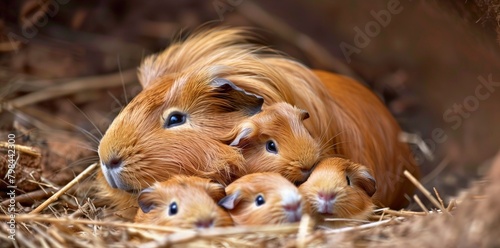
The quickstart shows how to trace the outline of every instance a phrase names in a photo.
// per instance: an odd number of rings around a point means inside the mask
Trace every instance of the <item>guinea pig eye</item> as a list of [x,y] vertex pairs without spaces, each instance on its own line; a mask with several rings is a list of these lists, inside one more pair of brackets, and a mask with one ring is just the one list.
[[264,204],[265,202],[264,197],[262,195],[258,195],[255,200],[256,206],[260,206]]
[[170,114],[167,118],[166,118],[164,126],[165,128],[169,128],[181,125],[185,123],[186,121],[186,114],[179,112],[175,111],[171,113]]
[[271,153],[277,154],[278,153],[277,148],[277,147],[274,141],[270,140],[266,142],[266,150]]
[[169,216],[176,215],[178,211],[178,207],[176,202],[172,202],[169,206],[169,210],[168,212]]
[[348,176],[346,176],[347,183],[350,187],[351,186],[351,182]]

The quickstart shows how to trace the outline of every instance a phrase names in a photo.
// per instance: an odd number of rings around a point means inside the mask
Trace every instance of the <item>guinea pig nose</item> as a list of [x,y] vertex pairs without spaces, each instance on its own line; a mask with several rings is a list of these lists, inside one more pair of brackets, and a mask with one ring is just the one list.
[[302,175],[307,176],[309,176],[310,172],[311,174],[311,169],[301,168],[301,171]]
[[122,164],[122,159],[119,157],[114,156],[106,162],[104,164],[106,167],[111,169],[120,167]]
[[300,207],[300,203],[298,200],[298,202],[287,204],[283,206],[285,210],[286,211],[291,212],[293,212],[298,211],[296,210]]
[[209,219],[205,220],[200,220],[195,223],[196,227],[200,229],[207,228],[211,228],[214,224],[214,220],[212,219]]
[[329,201],[335,199],[336,195],[335,193],[329,193],[319,192],[318,195],[319,199],[326,201]]

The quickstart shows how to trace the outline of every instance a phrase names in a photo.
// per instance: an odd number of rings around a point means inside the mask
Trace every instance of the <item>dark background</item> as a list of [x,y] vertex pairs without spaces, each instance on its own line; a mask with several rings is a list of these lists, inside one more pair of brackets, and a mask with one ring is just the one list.
[[[123,105],[141,89],[134,76],[112,82],[103,76],[134,70],[145,56],[165,48],[172,39],[177,39],[202,26],[239,26],[252,27],[264,43],[301,61],[310,67],[330,70],[357,78],[380,95],[406,132],[418,135],[426,140],[434,156],[434,160],[427,159],[416,146],[412,145],[424,173],[423,183],[429,188],[435,186],[442,194],[450,196],[486,171],[500,144],[499,120],[500,87],[493,87],[488,97],[478,98],[475,92],[482,78],[500,82],[499,51],[494,25],[487,21],[491,17],[479,10],[468,12],[474,2],[456,4],[463,1],[441,1],[440,5],[432,1],[363,1],[359,0],[343,1],[314,0],[264,1],[236,0],[196,1],[192,0],[92,1],[63,0],[55,1],[1,1],[0,29],[2,34],[0,41],[0,99],[2,103],[0,128],[7,131],[22,126],[32,135],[41,135],[48,141],[56,133],[64,132],[84,137],[85,129],[99,138],[99,130],[103,132]],[[82,88],[73,92],[19,106],[8,105],[18,98],[51,87],[88,78],[113,85],[95,89],[85,88],[86,81],[81,81]],[[357,29],[363,30],[371,25],[372,36],[347,60],[341,48],[341,43],[356,46]],[[393,5],[398,7],[384,27],[378,24],[378,30],[373,26],[376,19],[372,13],[389,13]],[[92,148],[96,149],[96,143],[91,143]]]

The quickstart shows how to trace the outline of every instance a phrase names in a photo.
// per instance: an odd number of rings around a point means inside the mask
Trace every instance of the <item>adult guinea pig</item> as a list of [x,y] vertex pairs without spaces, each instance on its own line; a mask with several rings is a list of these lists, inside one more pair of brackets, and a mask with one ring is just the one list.
[[302,215],[304,211],[304,203],[298,189],[290,182],[278,173],[268,172],[263,173],[255,173],[246,175],[236,180],[225,188],[226,196],[218,203],[228,210],[236,226],[237,225],[259,225],[272,224],[291,223],[300,221]]
[[[235,179],[247,173],[244,167],[244,159],[237,149],[202,135],[193,130],[177,130],[174,134],[169,130],[164,130],[160,127],[155,128],[153,124],[143,130],[130,127],[135,124],[148,121],[144,118],[138,118],[136,122],[122,123],[119,116],[114,122],[101,142],[99,148],[99,153],[101,160],[101,169],[97,176],[98,195],[103,199],[107,205],[112,207],[116,214],[127,219],[132,219],[137,211],[137,193],[155,182],[168,180],[171,176],[180,174],[187,175],[193,175],[211,179],[221,184],[226,185]],[[116,123],[125,129],[118,130],[113,128]]]
[[270,105],[263,108],[262,112],[250,117],[234,128],[224,140],[232,146],[239,147],[246,161],[245,165],[248,173],[267,172],[275,172],[279,173],[287,179],[294,183],[301,183],[308,177],[313,167],[319,159],[321,150],[318,142],[313,139],[308,130],[304,126],[303,121],[309,117],[308,112],[297,108],[285,102]]
[[[183,165],[176,162],[172,163],[155,164],[155,173],[142,173],[140,169],[148,167],[142,160],[171,161],[181,149],[172,150],[167,146],[178,145],[195,155],[187,156],[187,160],[194,159],[199,155],[203,155],[205,147],[196,145],[200,137],[183,137],[186,130],[193,130],[204,137],[220,139],[245,119],[259,112],[263,104],[268,105],[279,102],[285,102],[308,111],[312,116],[303,122],[315,140],[319,140],[324,151],[331,155],[342,156],[369,167],[374,173],[379,189],[374,197],[381,206],[401,207],[406,204],[405,193],[412,193],[414,186],[401,174],[405,168],[418,177],[418,172],[407,145],[399,142],[398,135],[401,130],[381,101],[368,89],[351,79],[326,72],[310,70],[301,64],[272,52],[261,46],[253,45],[247,41],[251,36],[241,29],[213,29],[196,33],[183,42],[174,43],[164,51],[145,59],[139,69],[139,80],[144,89],[119,114],[105,133],[98,148],[103,176],[109,185],[104,187],[108,196],[115,191],[139,191],[148,183],[162,180],[170,176],[169,171],[180,170]],[[210,171],[206,164],[190,163],[189,167],[197,168],[201,171]]]
[[304,196],[305,201],[312,216],[321,222],[330,226],[340,226],[346,222],[323,222],[324,218],[360,219],[365,221],[372,212],[374,205],[371,198],[376,191],[376,183],[369,168],[342,158],[325,158],[315,168],[308,179],[299,188],[300,193]]
[[225,196],[223,185],[210,182],[209,179],[191,176],[175,176],[168,180],[163,182],[157,182],[152,186],[141,191],[138,197],[138,202],[140,207],[135,218],[135,222],[142,223],[177,227],[191,229],[197,229],[226,226],[230,226],[233,224],[229,213],[215,203]]

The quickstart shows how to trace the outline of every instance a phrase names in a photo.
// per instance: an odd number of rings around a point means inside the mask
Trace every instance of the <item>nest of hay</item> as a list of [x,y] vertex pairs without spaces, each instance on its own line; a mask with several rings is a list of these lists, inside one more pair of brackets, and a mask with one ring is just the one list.
[[[416,181],[421,197],[413,197],[417,210],[376,209],[368,222],[353,222],[351,226],[337,229],[313,228],[312,220],[306,216],[298,224],[271,226],[218,228],[198,231],[125,222],[93,195],[93,177],[96,170],[94,150],[98,142],[98,133],[89,130],[105,130],[113,116],[122,106],[120,96],[140,91],[139,87],[124,89],[136,81],[136,66],[144,55],[164,47],[164,42],[157,41],[173,37],[174,32],[189,23],[196,26],[212,20],[213,2],[199,1],[190,5],[198,6],[195,12],[180,1],[152,1],[130,2],[125,10],[116,12],[110,22],[102,23],[102,13],[112,14],[109,8],[116,2],[123,6],[122,1],[107,1],[94,9],[73,1],[54,17],[46,6],[50,1],[0,1],[1,9],[6,10],[0,23],[0,28],[6,34],[20,34],[21,27],[35,28],[41,34],[29,40],[21,39],[10,42],[7,36],[0,36],[0,50],[8,55],[1,59],[0,78],[5,83],[0,91],[0,175],[5,175],[0,182],[0,247],[156,247],[179,246],[204,247],[370,247],[500,247],[497,233],[500,228],[500,198],[494,196],[500,194],[500,159],[496,159],[488,178],[473,185],[454,200],[442,200],[437,191],[429,192]],[[358,79],[368,78],[372,88],[385,89],[382,93],[394,99],[386,103],[401,113],[419,107],[411,97],[408,76],[425,72],[399,70],[394,73],[391,64],[375,66],[358,58],[349,67],[320,44],[335,44],[330,40],[315,41],[319,37],[327,37],[321,28],[315,38],[299,32],[285,20],[249,0],[225,14],[226,24],[251,24],[271,31],[273,38],[292,54],[308,59],[312,66],[342,73]],[[476,0],[461,4],[456,1],[445,1],[475,25],[478,20],[486,27],[499,33],[499,1]],[[311,22],[317,13],[307,13],[302,2],[289,1],[286,8],[296,7],[290,19],[306,27],[321,27],[325,21]],[[15,196],[11,199],[9,175],[8,133],[2,130],[16,130],[16,166]],[[154,22],[140,17],[153,10],[169,18]],[[79,130],[96,143],[84,142],[73,134],[62,134],[60,130],[72,131]],[[44,29],[32,25],[47,15],[51,20]],[[428,175],[434,178],[448,163],[443,163]],[[420,149],[422,143],[406,136],[407,142],[417,144]],[[446,50],[439,49],[438,57],[447,58]],[[106,121],[89,125],[90,119]],[[64,35],[51,37],[59,33],[72,35],[70,39]],[[425,51],[435,52],[425,43]],[[421,19],[423,14],[417,11],[416,18]],[[416,61],[405,59],[406,63],[412,64]],[[342,16],[333,11],[330,16]],[[364,54],[376,54],[365,49]],[[28,122],[31,128],[21,127]],[[374,41],[371,49],[378,49]],[[413,58],[411,54],[403,54],[407,58]],[[296,21],[296,13],[302,17]],[[475,77],[479,73],[471,70]],[[423,24],[416,29],[426,28]],[[282,10],[282,4],[275,9]],[[335,24],[330,20],[327,26]],[[449,50],[455,56],[456,50]],[[439,178],[438,183],[446,180]],[[90,43],[81,42],[90,39]],[[374,61],[381,63],[378,57]]]
[[[300,223],[283,225],[215,228],[204,230],[189,230],[170,227],[139,224],[119,220],[119,214],[111,212],[107,207],[99,204],[99,200],[92,196],[92,176],[99,167],[95,162],[70,181],[60,187],[41,181],[32,181],[41,189],[16,195],[13,206],[10,196],[2,197],[0,235],[3,245],[7,247],[168,247],[173,246],[208,247],[318,247],[399,246],[403,245],[420,246],[455,246],[466,242],[471,245],[488,246],[498,244],[494,237],[485,238],[480,235],[493,230],[500,224],[499,215],[488,215],[488,209],[500,203],[498,199],[492,197],[496,192],[500,193],[500,184],[487,181],[479,182],[460,197],[445,204],[435,189],[433,195],[408,173],[404,173],[432,204],[432,208],[426,207],[418,196],[413,196],[421,211],[382,209],[376,209],[368,222],[353,222],[351,226],[335,229],[324,227],[315,227],[310,217],[304,216]],[[23,147],[20,153],[28,153],[37,148]],[[31,157],[39,160],[37,153],[32,153]],[[41,191],[45,194],[32,193]]]

